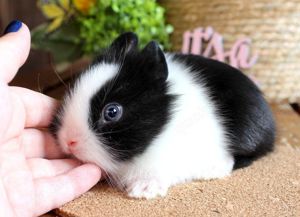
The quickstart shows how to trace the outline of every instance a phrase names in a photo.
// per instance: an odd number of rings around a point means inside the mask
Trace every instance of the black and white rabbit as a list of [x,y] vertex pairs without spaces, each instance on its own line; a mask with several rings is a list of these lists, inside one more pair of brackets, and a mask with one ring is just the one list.
[[64,151],[85,162],[92,162],[100,166],[108,175],[118,187],[127,191],[130,197],[147,198],[166,195],[168,188],[175,184],[198,179],[207,179],[220,178],[230,175],[233,169],[245,166],[258,157],[263,155],[272,150],[275,137],[275,125],[269,106],[258,89],[252,81],[235,68],[217,61],[193,55],[171,54],[164,54],[156,43],[152,41],[141,51],[137,49],[138,39],[134,33],[124,33],[116,39],[108,49],[94,61],[92,65],[80,75],[73,87],[66,95],[52,122],[50,129]]

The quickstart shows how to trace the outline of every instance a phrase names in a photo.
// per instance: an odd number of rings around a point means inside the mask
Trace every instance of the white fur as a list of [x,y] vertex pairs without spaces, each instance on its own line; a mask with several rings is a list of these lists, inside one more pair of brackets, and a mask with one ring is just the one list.
[[65,101],[65,111],[62,130],[59,135],[62,144],[66,135],[88,137],[87,141],[81,138],[81,142],[77,149],[72,151],[75,156],[82,160],[96,163],[117,178],[120,186],[125,186],[130,196],[135,197],[140,197],[151,198],[159,195],[164,196],[167,192],[168,187],[177,183],[183,182],[196,179],[205,179],[220,178],[229,175],[232,170],[234,161],[227,149],[228,145],[226,138],[225,132],[221,125],[222,121],[216,115],[215,106],[210,99],[204,84],[199,85],[194,79],[183,64],[173,61],[171,56],[167,56],[167,60],[169,71],[168,81],[171,83],[169,93],[179,95],[178,99],[175,103],[173,114],[171,120],[161,133],[152,143],[146,151],[129,162],[125,163],[120,163],[114,162],[104,149],[88,127],[87,119],[89,100],[94,93],[108,80],[113,78],[116,74],[118,67],[114,65],[99,65],[98,67],[90,69],[79,81],[70,97]]
[[208,179],[225,177],[231,173],[234,162],[233,158],[227,150],[228,144],[224,130],[221,124],[222,120],[217,117],[215,107],[210,99],[209,99],[205,84],[201,85],[197,84],[188,72],[188,69],[178,62],[173,62],[170,55],[167,59],[169,70],[169,76],[168,80],[171,84],[169,92],[180,96],[174,107],[174,114],[172,120],[165,129],[153,142],[145,153],[133,159],[133,161],[123,165],[118,173],[121,175],[121,178],[128,187],[129,195],[133,197],[140,197],[151,198],[158,195],[165,196],[168,187],[177,183],[183,182],[195,179]]
[[[107,64],[99,64],[99,65],[92,67],[79,78],[76,83],[73,90],[65,100],[64,103],[64,110],[62,115],[62,126],[58,133],[58,137],[59,143],[64,151],[67,153],[71,153],[80,160],[87,162],[92,162],[109,171],[115,171],[116,164],[103,145],[99,140],[89,127],[88,120],[90,101],[91,97],[108,81],[114,78],[118,72],[119,69],[117,65]],[[71,140],[76,141],[77,145],[70,150],[66,143]]]

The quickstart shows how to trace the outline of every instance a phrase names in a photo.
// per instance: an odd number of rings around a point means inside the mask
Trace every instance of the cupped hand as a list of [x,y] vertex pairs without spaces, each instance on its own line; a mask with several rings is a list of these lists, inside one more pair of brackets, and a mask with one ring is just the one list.
[[13,87],[8,85],[27,58],[30,47],[30,34],[26,25],[22,23],[22,27],[16,32],[8,33],[0,38],[0,216],[11,217],[19,216],[26,217],[40,215],[67,202],[72,200],[88,190],[99,181],[101,174],[100,168],[92,164],[83,164],[73,159],[65,159],[63,155],[48,132],[44,129],[48,126],[53,112],[58,103],[53,99],[42,94],[20,87]]

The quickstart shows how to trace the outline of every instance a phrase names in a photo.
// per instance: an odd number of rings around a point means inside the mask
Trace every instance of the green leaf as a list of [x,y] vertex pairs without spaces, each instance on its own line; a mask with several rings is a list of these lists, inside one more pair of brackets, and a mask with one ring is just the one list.
[[[72,13],[72,16],[65,17],[63,24],[57,29],[49,34],[46,34],[46,30],[45,26],[38,27],[33,32],[33,47],[39,49],[47,50],[52,52],[58,61],[69,60],[81,54],[97,54],[106,47],[121,33],[128,31],[132,31],[137,33],[140,41],[139,46],[144,47],[149,41],[154,40],[158,41],[164,49],[170,49],[169,35],[173,32],[173,27],[165,22],[165,9],[158,4],[155,0],[96,0],[95,6],[91,8],[87,14],[79,13]],[[67,0],[58,0],[63,1],[67,2]]]
[[58,62],[71,61],[82,56],[81,45],[73,34],[65,34],[73,29],[68,26],[60,29],[52,33],[47,34],[46,31],[47,25],[41,25],[36,28],[31,32],[32,36],[32,49],[39,49],[47,51],[52,53],[55,62],[60,63]]

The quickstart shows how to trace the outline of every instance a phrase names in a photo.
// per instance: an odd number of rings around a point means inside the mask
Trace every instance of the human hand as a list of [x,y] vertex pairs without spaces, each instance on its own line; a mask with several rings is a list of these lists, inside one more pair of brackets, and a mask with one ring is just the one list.
[[55,100],[42,94],[20,87],[12,87],[7,85],[15,75],[17,71],[25,61],[28,55],[30,47],[30,34],[26,25],[16,22],[14,26],[16,31],[19,24],[18,31],[7,34],[0,38],[0,118],[1,122],[0,127],[0,216],[11,217],[19,216],[26,217],[40,215],[54,208],[56,208],[84,193],[99,181],[101,174],[100,169],[96,166],[92,164],[83,164],[73,159],[63,159],[64,157],[48,132],[42,129],[47,127],[51,119],[51,115],[57,104]]

